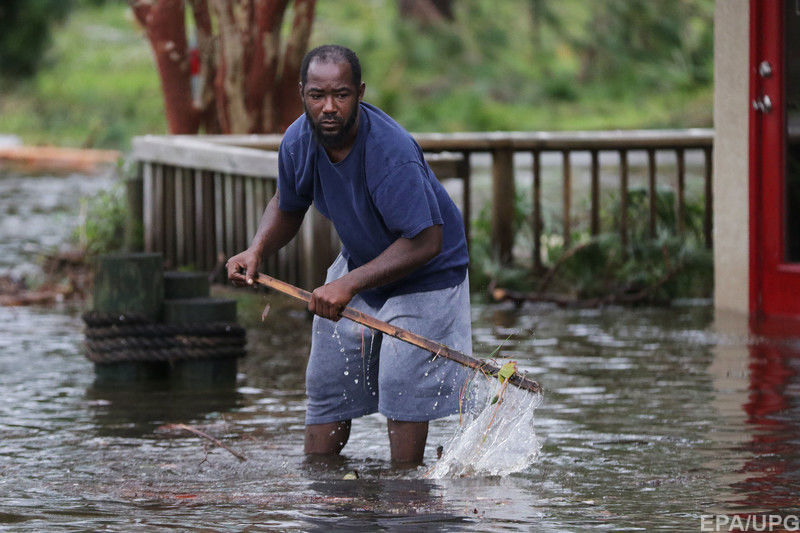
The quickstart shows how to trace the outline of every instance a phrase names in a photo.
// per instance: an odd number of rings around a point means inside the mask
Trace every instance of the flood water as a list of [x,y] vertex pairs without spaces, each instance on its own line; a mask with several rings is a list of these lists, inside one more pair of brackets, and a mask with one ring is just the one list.
[[[302,454],[304,400],[303,375],[311,324],[303,311],[272,312],[264,325],[248,329],[248,356],[240,363],[238,383],[232,390],[104,389],[95,385],[93,365],[83,357],[81,308],[67,306],[0,309],[0,528],[12,531],[144,531],[200,529],[210,531],[468,531],[699,530],[702,515],[742,513],[796,514],[800,483],[799,342],[750,335],[740,317],[715,316],[707,302],[688,302],[668,308],[565,310],[544,306],[473,305],[475,354],[488,354],[505,341],[501,358],[514,360],[544,386],[544,400],[536,412],[536,435],[544,443],[537,461],[521,472],[507,476],[429,480],[423,475],[436,460],[436,446],[447,441],[458,421],[451,419],[432,424],[424,468],[401,472],[390,467],[385,422],[378,414],[354,421],[350,442],[340,460],[309,461]],[[192,434],[163,426],[184,423],[206,432],[247,457],[246,462]],[[360,479],[342,479],[355,470]]]

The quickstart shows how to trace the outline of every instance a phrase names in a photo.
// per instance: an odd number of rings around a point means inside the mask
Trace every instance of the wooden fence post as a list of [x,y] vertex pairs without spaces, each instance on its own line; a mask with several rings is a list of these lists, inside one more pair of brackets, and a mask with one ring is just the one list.
[[140,251],[143,245],[142,236],[140,233],[144,227],[144,170],[147,164],[139,162],[137,165],[138,169],[135,177],[125,180],[126,194],[126,204],[127,208],[124,241],[124,249],[128,251]]
[[679,236],[685,236],[685,155],[683,147],[676,150],[677,166],[677,183],[676,206],[677,231]]
[[647,149],[648,159],[648,180],[649,202],[649,230],[650,238],[654,239],[656,235],[657,209],[657,201],[658,197],[656,177],[656,166],[655,149]]
[[592,236],[598,235],[600,230],[600,220],[599,216],[600,206],[600,194],[599,171],[599,154],[598,150],[594,149],[590,151],[591,159],[591,232]]
[[562,153],[562,171],[563,175],[562,186],[562,205],[564,250],[569,248],[571,241],[571,205],[572,177],[570,159],[570,151],[565,149]]
[[537,150],[532,151],[533,161],[533,257],[534,271],[537,273],[544,271],[542,260],[541,247],[541,240],[543,228],[543,220],[541,198],[541,152]]
[[705,203],[704,220],[704,233],[705,245],[707,249],[712,249],[713,243],[713,217],[712,184],[712,149],[708,147],[703,149],[704,157],[704,199]]
[[513,237],[513,224],[515,209],[515,191],[513,157],[514,151],[510,148],[495,148],[492,153],[493,158],[492,167],[492,236],[494,251],[501,264],[509,264],[512,259]]
[[457,175],[462,179],[463,192],[462,196],[463,210],[462,215],[464,219],[465,235],[467,244],[468,254],[470,249],[471,244],[471,176],[470,155],[470,151],[462,151],[462,160],[458,163],[458,167]]
[[620,162],[620,225],[619,229],[620,233],[621,243],[623,247],[623,253],[627,253],[628,235],[628,171],[629,173],[628,165],[627,150],[623,149],[619,150]]

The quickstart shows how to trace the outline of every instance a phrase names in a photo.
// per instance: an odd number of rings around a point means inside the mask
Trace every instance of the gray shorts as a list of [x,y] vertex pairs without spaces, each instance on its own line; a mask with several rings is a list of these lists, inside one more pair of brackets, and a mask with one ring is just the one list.
[[[377,412],[391,419],[403,421],[427,421],[459,412],[459,394],[473,373],[466,367],[394,338],[345,319],[335,322],[315,316],[313,322],[312,345],[306,374],[307,406],[305,424],[318,424],[350,419]],[[472,351],[468,277],[461,284],[451,288],[393,296],[379,308],[371,307],[358,295],[350,302],[350,306],[384,321],[442,343],[467,354]],[[347,261],[340,255],[328,270],[326,284],[348,273]]]

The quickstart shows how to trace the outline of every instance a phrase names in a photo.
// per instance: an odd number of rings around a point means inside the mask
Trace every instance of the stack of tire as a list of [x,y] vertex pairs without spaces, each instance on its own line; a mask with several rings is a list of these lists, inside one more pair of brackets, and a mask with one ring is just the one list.
[[97,382],[113,385],[125,382],[143,382],[166,381],[172,385],[203,386],[227,386],[235,383],[238,358],[245,356],[245,330],[236,323],[236,300],[210,297],[210,285],[206,274],[190,272],[164,272],[161,254],[108,254],[99,258],[95,274],[94,309],[84,314],[86,357],[95,364]]

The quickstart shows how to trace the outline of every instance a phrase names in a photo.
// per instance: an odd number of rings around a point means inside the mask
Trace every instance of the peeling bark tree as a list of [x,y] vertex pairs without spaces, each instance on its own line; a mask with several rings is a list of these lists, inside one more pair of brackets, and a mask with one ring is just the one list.
[[[302,111],[302,105],[297,93],[300,64],[308,44],[317,0],[175,0],[129,0],[132,10],[145,31],[153,51],[161,82],[169,131],[174,134],[211,133],[256,133],[283,132]],[[194,19],[200,68],[198,92],[193,97],[186,23],[187,2]],[[281,28],[285,14],[291,3],[293,10],[291,28],[282,47]]]

